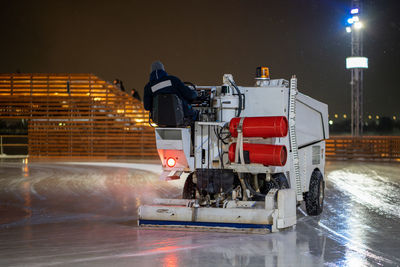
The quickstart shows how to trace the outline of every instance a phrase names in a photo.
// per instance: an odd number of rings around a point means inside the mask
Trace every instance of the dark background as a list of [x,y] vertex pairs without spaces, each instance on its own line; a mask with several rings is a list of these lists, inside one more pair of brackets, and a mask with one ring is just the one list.
[[[269,1],[254,0],[232,1],[224,0],[202,1],[83,1],[0,1],[0,16],[0,72],[10,72],[93,73],[106,80],[121,79],[127,89],[136,88],[143,97],[143,88],[148,78],[151,62],[159,58],[165,65],[167,72],[200,85],[220,85],[223,73],[232,73],[238,85],[253,85],[255,68],[260,65],[269,66],[272,78],[290,78],[292,74],[298,75],[300,91],[329,104],[330,114],[350,112],[350,73],[345,68],[345,57],[350,55],[350,35],[345,32],[345,24],[350,8],[351,0],[291,0]],[[364,30],[364,55],[369,58],[369,68],[365,73],[365,114],[378,114],[382,116],[400,115],[399,103],[400,95],[398,77],[400,68],[400,22],[396,0],[364,0],[363,16]]]

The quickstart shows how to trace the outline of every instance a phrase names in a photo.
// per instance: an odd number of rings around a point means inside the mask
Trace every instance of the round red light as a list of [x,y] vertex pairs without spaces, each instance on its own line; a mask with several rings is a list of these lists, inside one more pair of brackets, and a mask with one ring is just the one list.
[[168,167],[174,167],[176,163],[176,160],[173,158],[171,157],[167,159],[167,163]]

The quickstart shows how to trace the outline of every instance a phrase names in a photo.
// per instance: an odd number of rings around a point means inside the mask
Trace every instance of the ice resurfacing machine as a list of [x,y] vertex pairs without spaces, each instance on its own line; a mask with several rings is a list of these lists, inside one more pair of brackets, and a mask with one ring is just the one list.
[[222,86],[193,86],[200,96],[192,103],[192,107],[200,112],[199,120],[191,126],[184,126],[181,101],[174,95],[158,95],[154,101],[152,118],[159,126],[155,128],[156,144],[163,168],[162,179],[185,179],[183,190],[182,199],[154,199],[154,203],[140,206],[138,225],[148,227],[213,228],[251,232],[274,232],[296,225],[296,207],[304,202],[308,215],[318,215],[322,212],[324,195],[325,139],[329,138],[328,125],[328,106],[297,91],[297,79],[294,75],[289,81],[282,79],[269,79],[269,69],[258,67],[255,87],[236,86],[231,74],[224,74]]

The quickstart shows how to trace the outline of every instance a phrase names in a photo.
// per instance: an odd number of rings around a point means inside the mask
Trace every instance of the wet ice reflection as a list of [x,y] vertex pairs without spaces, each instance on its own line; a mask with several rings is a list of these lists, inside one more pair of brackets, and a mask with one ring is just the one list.
[[327,186],[326,207],[319,225],[325,228],[337,238],[339,242],[347,247],[343,264],[351,266],[364,266],[368,262],[372,260],[385,265],[391,265],[400,260],[397,255],[400,242],[396,237],[400,232],[400,176],[400,166],[396,164],[351,163],[337,163],[328,165]]
[[377,212],[382,215],[389,216],[394,216],[400,218],[400,203],[399,184],[393,182],[390,178],[379,175],[374,171],[364,169],[359,172],[354,172],[354,170],[345,168],[347,169],[338,170],[330,172],[328,179],[341,191],[349,195],[353,201]]
[[[158,181],[157,171],[148,171],[135,169],[135,164],[124,164],[126,168],[114,167],[89,166],[81,164],[35,163],[29,164],[25,159],[22,163],[12,162],[2,163],[0,171],[0,207],[7,208],[8,213],[1,217],[0,223],[12,223],[16,224],[35,223],[42,223],[54,221],[60,221],[87,217],[89,218],[106,216],[110,218],[135,217],[137,208],[143,202],[150,203],[155,197],[175,197],[180,195],[180,189],[176,184]],[[32,221],[26,220],[33,215]],[[158,165],[152,165],[155,170]],[[144,168],[142,163],[139,167]]]
[[154,197],[180,197],[183,181],[166,182],[157,180],[160,169],[158,165],[107,162],[91,163],[36,163],[26,162],[0,162],[0,252],[0,265],[17,265],[44,266],[60,265],[108,266],[112,265],[177,266],[311,266],[326,265],[330,266],[399,265],[398,249],[400,244],[396,237],[400,234],[398,210],[399,167],[346,163],[327,164],[327,193],[324,213],[318,217],[308,217],[299,212],[296,229],[276,234],[264,235],[250,235],[226,233],[149,230],[136,229],[136,210],[139,205],[152,202]]
[[25,177],[28,177],[29,175],[29,171],[28,158],[24,159],[22,161],[23,164],[22,165],[23,176]]
[[[58,224],[32,226],[32,238],[22,243],[16,240],[23,238],[15,228],[9,230],[7,235],[0,232],[0,237],[8,242],[7,246],[0,244],[0,264],[16,265],[45,266],[61,265],[70,266],[107,266],[114,265],[153,266],[317,266],[323,264],[323,254],[307,236],[293,231],[283,233],[279,235],[251,235],[219,233],[168,231],[149,230],[145,231],[136,229],[131,226],[119,226],[114,224],[98,223],[94,224],[81,222],[74,224],[64,224],[61,229]],[[14,257],[7,256],[3,251],[8,247],[14,249],[11,253]]]

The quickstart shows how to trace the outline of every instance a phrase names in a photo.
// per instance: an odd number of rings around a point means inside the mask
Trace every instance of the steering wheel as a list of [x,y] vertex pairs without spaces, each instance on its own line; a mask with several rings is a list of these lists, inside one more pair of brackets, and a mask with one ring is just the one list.
[[189,86],[193,88],[193,90],[195,90],[196,92],[197,89],[195,85],[193,83],[189,82],[183,82],[184,84]]

